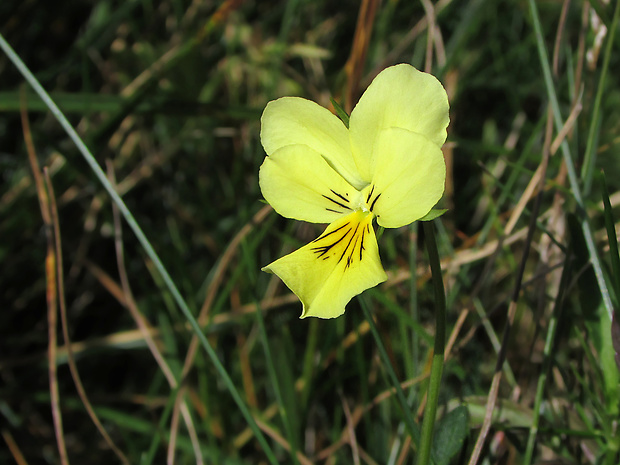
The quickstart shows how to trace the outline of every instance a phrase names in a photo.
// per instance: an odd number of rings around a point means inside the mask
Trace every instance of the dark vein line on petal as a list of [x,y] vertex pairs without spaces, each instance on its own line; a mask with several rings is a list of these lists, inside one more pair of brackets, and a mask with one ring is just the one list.
[[351,210],[349,207],[329,197],[325,195],[322,195],[324,198],[328,200],[341,207],[346,209]]
[[366,203],[367,203],[370,201],[370,197],[371,198],[374,191],[374,186],[375,188],[374,184],[370,192],[367,197]]
[[356,234],[359,227],[359,223],[357,224],[352,236],[346,246],[341,256],[338,261],[339,264],[341,261],[348,249],[351,244],[352,240],[356,237]]
[[[353,256],[360,236],[356,234],[355,239],[355,241],[347,259],[347,263],[345,268],[349,268],[353,261]],[[363,232],[363,228],[361,233],[363,239],[364,230]]]
[[330,189],[331,192],[338,197],[343,200],[343,201],[348,203],[350,201],[347,198],[340,194],[336,192],[332,189]]
[[328,252],[336,245],[342,241],[348,235],[351,230],[351,228],[349,228],[344,234],[344,235],[331,244],[329,245],[310,248],[314,251],[317,253],[319,258],[326,254]]
[[362,260],[362,251],[365,250],[364,246],[365,230],[362,230],[361,242],[360,247],[359,258],[361,262]]
[[381,193],[379,193],[372,203],[370,207],[370,208],[371,213],[377,201],[381,195]]
[[312,242],[316,242],[329,236],[330,235],[335,233],[336,232],[349,225],[349,223],[346,223],[341,226],[326,234],[324,234],[320,236]]

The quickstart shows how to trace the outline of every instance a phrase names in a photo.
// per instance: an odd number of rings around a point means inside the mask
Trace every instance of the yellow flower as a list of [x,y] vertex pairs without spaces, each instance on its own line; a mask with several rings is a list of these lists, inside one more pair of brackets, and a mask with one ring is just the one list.
[[437,79],[404,63],[385,69],[375,78],[351,113],[348,128],[328,110],[311,101],[295,97],[285,97],[268,103],[261,118],[261,141],[267,155],[260,169],[259,182],[264,198],[281,216],[316,223],[330,223],[316,240],[266,266],[263,270],[277,275],[300,299],[303,305],[302,317],[334,318],[344,313],[345,305],[356,295],[386,280],[372,223],[375,217],[380,227],[395,228],[405,226],[427,215],[443,194],[445,182],[445,162],[440,148],[445,141],[449,107],[446,92]]

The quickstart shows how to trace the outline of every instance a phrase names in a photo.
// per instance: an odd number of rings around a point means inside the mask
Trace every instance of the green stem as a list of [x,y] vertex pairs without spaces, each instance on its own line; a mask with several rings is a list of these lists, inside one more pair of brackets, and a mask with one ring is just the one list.
[[363,296],[359,296],[359,300],[366,319],[369,324],[371,331],[376,342],[380,357],[387,372],[391,382],[396,392],[396,395],[401,407],[405,423],[413,442],[417,447],[419,443],[420,433],[412,414],[410,406],[408,404],[399,381],[393,368],[391,362],[381,338],[377,327],[374,321],[367,301]]
[[[410,231],[409,266],[409,270],[415,270],[417,261],[418,252],[417,239],[419,228],[419,222],[416,222],[410,226]],[[414,321],[419,321],[419,317],[417,297],[417,278],[415,273],[411,273],[409,285],[410,285],[410,297],[409,308],[411,316]],[[411,367],[411,378],[415,377],[418,373],[419,353],[419,339],[417,331],[411,329],[411,357],[415,365]]]
[[174,282],[134,217],[124,202],[114,188],[90,151],[58,107],[13,49],[0,33],[0,47],[39,96],[76,146],[98,179],[120,211],[139,241],[147,255],[151,260],[161,276],[166,285],[212,362],[245,419],[255,435],[270,463],[274,465],[278,463],[273,452],[231,379],[206,337]]
[[434,348],[434,353],[432,361],[425,412],[422,427],[422,433],[417,461],[417,465],[425,465],[429,463],[440,387],[444,360],[446,325],[446,303],[439,256],[432,222],[424,222],[425,241],[429,258],[434,290],[436,325]]
[[581,172],[581,179],[584,183],[584,196],[590,192],[595,165],[596,157],[596,150],[595,143],[598,138],[597,133],[600,127],[601,114],[601,105],[610,61],[611,53],[613,47],[615,34],[620,14],[620,1],[617,1],[611,26],[608,30],[609,34],[606,45],[601,73],[598,85],[590,123],[585,154]]

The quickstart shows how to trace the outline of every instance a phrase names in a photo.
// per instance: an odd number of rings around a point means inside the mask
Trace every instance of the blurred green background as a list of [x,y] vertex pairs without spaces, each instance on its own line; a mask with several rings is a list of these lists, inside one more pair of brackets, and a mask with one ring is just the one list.
[[[475,444],[501,345],[506,356],[497,409],[479,463],[520,464],[534,423],[538,431],[533,463],[618,463],[618,376],[608,314],[601,300],[601,289],[617,301],[609,228],[605,228],[599,171],[605,171],[612,207],[620,200],[620,42],[618,34],[607,52],[616,1],[536,1],[543,37],[537,37],[529,2],[521,0],[331,1],[88,0],[81,1],[5,0],[0,3],[0,32],[71,121],[101,166],[114,174],[119,191],[196,317],[202,312],[203,331],[281,463],[414,463],[415,455],[402,424],[403,414],[356,298],[337,320],[298,320],[302,305],[278,279],[259,271],[262,266],[316,237],[323,227],[280,218],[263,203],[256,176],[265,155],[259,141],[260,115],[267,101],[286,95],[301,95],[330,108],[330,96],[350,110],[373,77],[385,67],[404,61],[436,75],[450,94],[451,122],[444,152],[449,170],[446,193],[439,206],[450,209],[436,224],[448,302],[448,347],[441,396],[434,460],[438,464],[467,464]],[[48,242],[25,140],[31,135],[39,165],[49,169],[59,213],[68,329],[83,387],[100,421],[129,463],[171,463],[256,464],[270,462],[206,353],[200,346],[188,372],[182,370],[193,334],[150,259],[125,224],[119,237],[110,199],[77,149],[4,53],[0,55],[0,423],[5,447],[0,447],[0,463],[61,464],[52,414],[48,362],[49,330],[45,267]],[[433,296],[420,227],[383,231],[378,243],[389,281],[365,293],[396,373],[402,382],[415,419],[424,398],[434,329]],[[68,461],[85,464],[120,463],[87,414],[69,369],[59,315],[57,352],[59,401]],[[560,137],[566,144],[558,151],[552,144],[558,133],[548,112],[550,85],[559,100],[555,115],[572,124]],[[535,173],[551,150],[540,208],[533,206],[538,184]],[[140,315],[166,365],[158,364],[135,320]],[[119,243],[124,247],[124,266],[133,299],[122,286],[117,257]],[[518,302],[512,331],[504,333],[508,307],[517,287]],[[184,408],[174,407],[178,392],[170,386],[167,370],[183,387]],[[551,79],[545,82],[539,47],[548,52]],[[569,180],[566,151],[576,169],[578,192]],[[594,278],[595,249],[606,283]],[[583,239],[586,228],[594,233],[590,248]],[[536,221],[531,239],[526,236],[533,213]],[[29,130],[25,132],[20,110],[28,117]],[[522,259],[524,285],[518,287]]]

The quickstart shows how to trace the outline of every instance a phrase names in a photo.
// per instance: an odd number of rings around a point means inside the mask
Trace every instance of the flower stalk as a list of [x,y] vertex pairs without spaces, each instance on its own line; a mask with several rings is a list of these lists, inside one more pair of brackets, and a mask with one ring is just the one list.
[[438,251],[432,222],[423,222],[424,227],[425,239],[430,265],[434,290],[436,323],[434,346],[434,351],[427,394],[427,402],[422,427],[419,451],[417,461],[417,465],[428,465],[430,457],[436,413],[444,360],[446,324],[446,302]]

